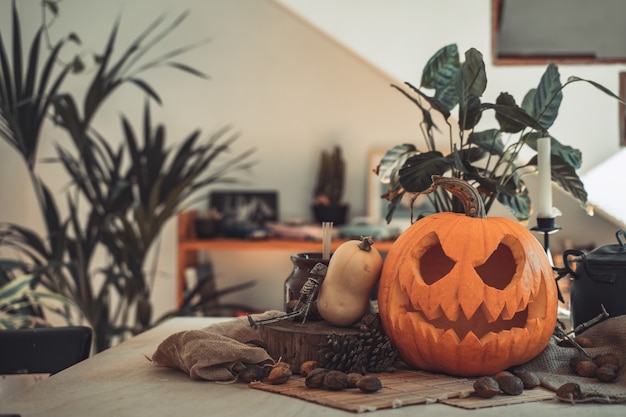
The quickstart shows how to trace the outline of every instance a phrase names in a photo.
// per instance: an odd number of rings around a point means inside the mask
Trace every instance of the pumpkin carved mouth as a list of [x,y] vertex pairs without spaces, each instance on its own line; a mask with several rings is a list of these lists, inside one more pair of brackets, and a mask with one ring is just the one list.
[[[439,339],[443,334],[453,332],[461,342],[470,332],[479,340],[489,334],[497,334],[515,329],[527,330],[545,317],[545,304],[531,301],[524,306],[522,301],[518,311],[511,316],[504,307],[496,318],[492,318],[484,303],[469,318],[461,313],[455,319],[451,319],[441,312],[434,318],[428,319],[424,311],[413,304],[411,308],[407,308],[406,312],[414,322],[419,322],[421,327],[429,328],[429,332],[435,339]],[[540,300],[545,299],[547,289],[542,281],[536,299]]]

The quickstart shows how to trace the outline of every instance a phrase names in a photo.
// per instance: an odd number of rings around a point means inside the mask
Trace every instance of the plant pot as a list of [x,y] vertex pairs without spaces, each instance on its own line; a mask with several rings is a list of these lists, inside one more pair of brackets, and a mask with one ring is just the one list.
[[334,225],[342,225],[346,223],[349,207],[346,203],[343,205],[334,206],[320,205],[313,205],[312,208],[315,220],[320,223],[325,222],[333,222]]

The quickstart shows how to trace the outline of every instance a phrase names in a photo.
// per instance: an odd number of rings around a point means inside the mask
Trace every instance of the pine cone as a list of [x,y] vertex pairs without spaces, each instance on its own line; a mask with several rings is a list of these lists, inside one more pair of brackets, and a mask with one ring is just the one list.
[[346,373],[355,372],[363,374],[370,372],[384,372],[390,370],[397,357],[398,353],[384,333],[383,327],[378,314],[366,314],[358,325],[359,333],[354,335],[338,334],[329,335],[325,345],[320,347],[319,358],[320,366],[329,369],[339,370]]

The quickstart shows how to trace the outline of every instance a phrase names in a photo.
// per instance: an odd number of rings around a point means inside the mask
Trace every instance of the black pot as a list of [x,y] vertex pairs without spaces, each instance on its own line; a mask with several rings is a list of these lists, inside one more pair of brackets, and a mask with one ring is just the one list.
[[318,223],[327,222],[333,222],[334,225],[342,225],[346,223],[349,207],[346,203],[345,205],[334,206],[320,205],[313,205],[312,208],[314,216]]
[[603,307],[611,317],[626,315],[626,246],[622,239],[626,234],[621,230],[616,233],[618,244],[602,246],[587,253],[576,250],[566,250],[563,255],[565,267],[572,278],[570,298],[570,310],[573,329],[603,313]]

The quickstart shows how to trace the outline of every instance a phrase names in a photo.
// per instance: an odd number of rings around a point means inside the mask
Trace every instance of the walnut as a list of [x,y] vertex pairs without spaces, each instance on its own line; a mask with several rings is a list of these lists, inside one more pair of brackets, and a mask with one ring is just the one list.
[[311,371],[317,368],[318,368],[318,362],[314,360],[309,360],[311,361],[306,361],[301,364],[300,367],[299,372],[302,376],[306,377],[307,376],[311,373]]
[[286,366],[276,366],[270,371],[266,380],[264,381],[272,385],[280,385],[286,383],[290,378],[292,374],[290,367]]
[[382,383],[379,378],[373,375],[367,375],[360,378],[356,384],[356,387],[360,389],[363,393],[371,393],[379,391],[382,387]]
[[323,386],[323,382],[325,374],[329,372],[329,370],[324,368],[316,368],[311,371],[305,380],[305,385],[310,388],[320,388]]
[[342,390],[348,387],[348,377],[346,373],[340,371],[334,370],[330,370],[324,375],[323,382],[323,387],[332,390]]
[[484,376],[479,378],[474,382],[473,387],[477,395],[483,398],[492,398],[500,392],[500,388],[498,384],[494,378],[489,376]]

